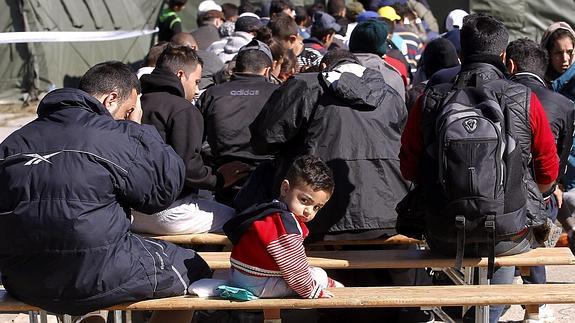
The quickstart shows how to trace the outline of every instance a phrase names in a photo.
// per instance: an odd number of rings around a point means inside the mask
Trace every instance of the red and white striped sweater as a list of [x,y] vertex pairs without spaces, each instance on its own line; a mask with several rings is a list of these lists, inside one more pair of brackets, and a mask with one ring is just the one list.
[[241,237],[238,243],[233,246],[230,259],[233,268],[245,274],[262,277],[283,277],[289,286],[303,298],[317,298],[325,296],[322,288],[312,276],[305,252],[303,242],[309,232],[304,223],[300,221],[290,212],[276,212],[253,222],[249,228]]

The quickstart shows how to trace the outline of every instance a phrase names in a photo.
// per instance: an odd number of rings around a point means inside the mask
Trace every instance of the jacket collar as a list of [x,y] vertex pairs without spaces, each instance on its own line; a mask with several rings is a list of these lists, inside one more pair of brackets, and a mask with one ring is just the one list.
[[71,88],[62,88],[50,92],[43,98],[38,107],[37,112],[38,116],[41,117],[56,111],[72,108],[79,108],[101,115],[106,115],[112,117],[111,115],[104,105],[95,98],[82,90]]
[[536,82],[545,87],[547,87],[547,83],[539,76],[533,73],[529,72],[520,72],[515,74],[509,79],[516,81],[522,79],[527,79]]

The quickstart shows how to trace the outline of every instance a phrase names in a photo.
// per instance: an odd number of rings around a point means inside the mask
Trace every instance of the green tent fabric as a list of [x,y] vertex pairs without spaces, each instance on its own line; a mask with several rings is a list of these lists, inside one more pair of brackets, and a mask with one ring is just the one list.
[[[0,102],[23,98],[34,99],[40,93],[55,87],[75,86],[79,78],[87,69],[95,64],[108,60],[118,60],[129,64],[141,60],[149,50],[152,40],[152,35],[148,35],[117,40],[70,42],[65,41],[54,42],[0,43]],[[162,0],[59,0],[6,0],[0,4],[0,33],[23,32],[115,32],[153,30],[162,4]]]

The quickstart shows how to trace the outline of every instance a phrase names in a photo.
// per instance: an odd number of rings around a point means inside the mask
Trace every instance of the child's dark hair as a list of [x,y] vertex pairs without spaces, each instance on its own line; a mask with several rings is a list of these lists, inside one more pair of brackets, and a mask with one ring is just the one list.
[[322,159],[318,157],[310,155],[305,155],[300,157],[299,157],[293,162],[286,175],[286,179],[293,185],[302,184],[307,184],[315,191],[323,190],[332,193],[335,185],[334,183],[332,171]]

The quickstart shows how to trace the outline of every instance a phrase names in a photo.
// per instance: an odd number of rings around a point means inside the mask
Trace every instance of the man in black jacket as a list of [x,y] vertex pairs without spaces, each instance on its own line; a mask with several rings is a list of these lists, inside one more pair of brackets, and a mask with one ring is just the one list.
[[[236,57],[235,69],[230,81],[208,88],[201,96],[198,104],[205,119],[206,136],[215,165],[220,166],[231,161],[241,161],[253,167],[265,160],[269,160],[272,156],[258,155],[253,152],[250,143],[251,135],[249,131],[249,126],[255,119],[274,90],[278,88],[278,85],[270,83],[267,78],[269,75],[273,60],[270,48],[265,44],[257,40],[253,40],[240,50]],[[228,205],[233,205],[233,199],[237,192],[237,188],[231,188],[219,191],[216,195],[217,200]]]
[[200,189],[215,190],[227,186],[226,180],[232,177],[224,176],[226,168],[220,173],[205,165],[201,153],[204,131],[204,121],[200,112],[191,102],[196,97],[202,69],[201,62],[194,49],[187,46],[168,45],[158,59],[156,67],[152,73],[141,77],[142,93],[143,123],[154,125],[166,143],[172,147],[184,161],[186,172],[184,190],[177,200],[167,210],[151,215],[136,212],[134,216],[133,231],[157,234],[171,234],[198,233],[210,231],[220,231],[223,224],[235,214],[233,209],[197,195]]
[[[543,78],[548,64],[548,53],[535,42],[527,38],[522,38],[509,43],[506,50],[506,64],[511,76],[510,80],[523,84],[532,90],[540,100],[549,121],[555,140],[559,162],[559,178],[565,173],[567,162],[572,145],[575,115],[574,103],[564,96],[547,88]],[[553,223],[557,220],[558,211],[562,203],[562,190],[557,186],[554,194],[550,195],[544,200],[549,217]],[[546,284],[546,273],[545,266],[530,267],[530,275],[523,277],[523,283]],[[555,239],[551,240],[558,239],[561,229],[553,226]],[[541,315],[546,315],[546,306],[539,310],[539,318],[542,319]]]
[[[153,213],[170,205],[182,189],[184,177],[184,165],[173,149],[163,143],[156,130],[151,127],[139,125],[141,114],[137,94],[139,87],[138,80],[127,65],[119,62],[105,62],[92,67],[80,80],[80,89],[59,89],[47,94],[38,107],[38,118],[10,135],[0,146],[0,269],[3,285],[11,296],[54,313],[79,315],[119,303],[154,298],[185,295],[190,282],[210,276],[210,271],[205,262],[193,251],[164,242],[140,237],[130,232],[130,209]],[[156,317],[155,322],[190,321],[191,314],[178,317]]]

